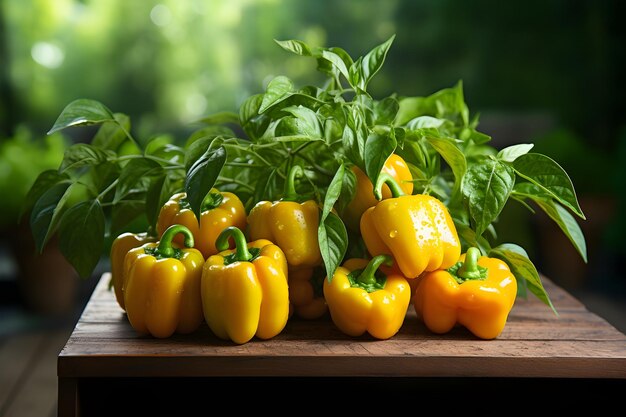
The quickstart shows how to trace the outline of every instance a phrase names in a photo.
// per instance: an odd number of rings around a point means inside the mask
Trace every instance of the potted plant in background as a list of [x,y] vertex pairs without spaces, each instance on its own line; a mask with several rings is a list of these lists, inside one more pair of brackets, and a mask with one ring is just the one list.
[[53,315],[63,315],[71,312],[75,305],[79,286],[75,271],[59,250],[57,237],[53,237],[44,250],[38,253],[33,240],[28,213],[22,213],[24,201],[31,186],[41,171],[57,168],[70,141],[60,134],[52,135],[44,139],[34,137],[25,127],[17,128],[14,136],[3,140],[0,144],[0,193],[2,200],[0,222],[1,235],[15,276],[18,292],[28,310],[38,314]]

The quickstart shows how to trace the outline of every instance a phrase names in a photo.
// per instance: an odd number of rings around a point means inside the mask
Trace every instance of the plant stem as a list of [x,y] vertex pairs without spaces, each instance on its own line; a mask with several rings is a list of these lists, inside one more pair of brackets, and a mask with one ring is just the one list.
[[217,180],[226,183],[234,183],[243,187],[250,191],[254,192],[256,190],[251,185],[240,180],[235,179],[233,178],[229,178],[221,176],[218,176]]
[[117,161],[122,161],[134,159],[148,159],[152,160],[156,162],[163,163],[173,167],[180,168],[184,168],[184,165],[182,164],[175,163],[170,160],[165,159],[147,155],[140,155],[136,154],[138,155],[128,155],[122,156],[117,158]]
[[308,156],[302,155],[297,155],[301,158],[310,164],[317,171],[321,174],[328,177],[333,177],[334,173],[331,172],[322,167],[317,164],[307,155]]
[[102,204],[101,200],[105,195],[116,187],[119,181],[119,177],[118,179],[116,179],[104,190],[95,198],[97,200]]

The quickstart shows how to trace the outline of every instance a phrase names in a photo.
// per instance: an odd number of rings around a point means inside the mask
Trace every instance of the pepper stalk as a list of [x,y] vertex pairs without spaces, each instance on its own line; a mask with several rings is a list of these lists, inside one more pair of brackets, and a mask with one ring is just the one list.
[[148,254],[158,259],[173,258],[180,259],[182,255],[181,249],[173,247],[172,242],[175,236],[181,232],[184,236],[184,245],[189,248],[193,248],[195,243],[192,232],[186,227],[178,223],[167,228],[163,234],[157,247],[151,248],[146,248],[144,251]]
[[371,259],[368,263],[365,269],[352,271],[348,276],[352,287],[359,287],[370,293],[384,288],[386,279],[386,275],[379,273],[379,267],[382,265],[391,266],[393,262],[393,258],[388,255],[378,255]]

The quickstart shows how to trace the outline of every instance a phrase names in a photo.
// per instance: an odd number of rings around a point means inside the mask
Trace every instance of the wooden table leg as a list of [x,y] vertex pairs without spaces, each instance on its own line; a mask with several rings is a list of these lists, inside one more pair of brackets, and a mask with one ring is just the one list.
[[60,377],[58,380],[58,417],[80,416],[78,396],[78,380],[75,378],[64,378]]

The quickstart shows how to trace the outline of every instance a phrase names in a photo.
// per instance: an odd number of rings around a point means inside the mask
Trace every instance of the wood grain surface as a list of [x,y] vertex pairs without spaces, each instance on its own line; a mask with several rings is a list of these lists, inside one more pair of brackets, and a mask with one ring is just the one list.
[[518,298],[501,335],[495,340],[480,340],[461,326],[444,335],[434,335],[419,321],[411,306],[400,332],[389,340],[377,340],[367,335],[355,338],[344,335],[334,325],[329,316],[311,321],[292,318],[280,335],[270,340],[253,339],[245,344],[239,345],[216,338],[205,324],[192,334],[160,339],[136,333],[115,300],[114,293],[106,288],[110,278],[108,273],[103,275],[74,330],[58,358],[58,376],[67,380],[106,377],[308,377],[475,377],[626,378],[626,336],[600,317],[587,310],[583,304],[543,276],[543,283],[555,306],[558,315],[530,293],[527,299]]

